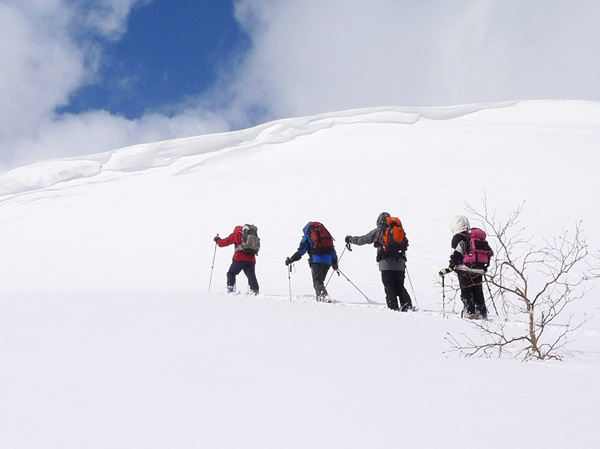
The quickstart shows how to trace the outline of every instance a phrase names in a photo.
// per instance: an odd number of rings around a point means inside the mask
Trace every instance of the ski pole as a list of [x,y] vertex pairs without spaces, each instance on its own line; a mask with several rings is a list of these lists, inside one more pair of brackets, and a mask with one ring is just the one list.
[[289,264],[288,267],[288,278],[289,294],[290,302],[292,302],[292,295],[291,284],[291,280],[292,264]]
[[[335,271],[336,270],[333,270],[330,275],[329,278],[325,284],[325,287],[327,287],[332,278]],[[338,265],[341,260],[346,250],[346,246],[338,259]]]
[[411,279],[409,273],[408,268],[405,264],[405,271],[411,287],[411,291],[412,291],[415,304],[417,306],[417,310],[419,307],[418,302],[416,296]]
[[347,281],[349,281],[352,286],[357,290],[366,298],[367,302],[372,304],[376,304],[377,303],[373,301],[368,298],[352,281],[338,268],[337,272],[343,276]]
[[214,264],[216,255],[217,246],[217,242],[215,240],[215,244],[212,262],[210,277],[208,289],[208,293],[210,293],[210,292],[212,281],[213,272],[214,268]]
[[442,284],[443,302],[443,316],[445,319],[445,277],[443,276],[441,276],[442,280]]
[[442,279],[442,284],[443,304],[443,317],[445,317],[445,275],[455,270],[452,268],[443,268],[445,269],[440,270],[438,274]]

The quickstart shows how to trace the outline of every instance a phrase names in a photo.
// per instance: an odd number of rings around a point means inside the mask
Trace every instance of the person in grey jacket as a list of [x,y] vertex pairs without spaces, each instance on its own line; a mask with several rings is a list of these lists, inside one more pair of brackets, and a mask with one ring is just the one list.
[[377,249],[377,259],[386,297],[386,302],[389,309],[396,310],[407,311],[413,309],[411,298],[404,286],[406,257],[405,253],[408,247],[408,240],[405,235],[402,251],[392,254],[385,254],[382,248],[383,236],[387,226],[386,219],[391,215],[386,212],[382,212],[377,219],[377,227],[368,233],[362,236],[346,236],[345,241],[348,244],[354,244],[360,246],[367,244],[373,244]]

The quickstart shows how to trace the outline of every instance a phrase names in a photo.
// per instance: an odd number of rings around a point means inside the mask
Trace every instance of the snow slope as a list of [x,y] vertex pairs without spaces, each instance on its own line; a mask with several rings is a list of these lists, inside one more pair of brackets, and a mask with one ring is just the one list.
[[[447,334],[478,336],[471,323],[458,319],[458,305],[450,302],[442,316],[442,297],[435,273],[448,262],[451,217],[465,211],[465,201],[478,208],[485,193],[490,206],[505,216],[524,201],[523,225],[535,238],[552,237],[582,219],[589,246],[600,249],[597,170],[600,139],[600,103],[551,101],[458,106],[449,108],[373,108],[282,120],[235,132],[136,146],[83,158],[48,161],[0,174],[0,357],[0,447],[247,448],[452,448],[457,447],[530,448],[597,447],[595,424],[600,396],[600,319],[592,318],[563,352],[564,363],[524,364],[517,360],[472,360],[448,352]],[[376,305],[372,305],[346,280],[334,276],[328,288],[338,304],[314,304],[307,261],[300,260],[289,284],[284,259],[295,251],[306,221],[322,220],[337,239],[340,254],[344,235],[367,233],[383,209],[402,218],[410,240],[409,275],[420,311],[404,315],[386,310],[373,248],[361,247],[344,254],[339,267]],[[258,224],[263,245],[257,266],[261,297],[223,296],[225,273],[231,259],[231,247],[216,251],[211,293],[207,294],[216,232],[225,235],[243,221]],[[572,310],[577,316],[599,314],[598,294],[594,292]],[[237,286],[246,292],[243,274]]]

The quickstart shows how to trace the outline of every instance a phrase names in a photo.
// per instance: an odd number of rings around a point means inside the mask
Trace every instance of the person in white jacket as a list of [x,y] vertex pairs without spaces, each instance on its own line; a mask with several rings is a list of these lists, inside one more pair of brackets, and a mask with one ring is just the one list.
[[[473,319],[483,319],[487,318],[487,310],[482,286],[483,282],[483,277],[486,267],[475,263],[463,263],[465,255],[470,251],[469,245],[469,234],[470,224],[467,217],[460,215],[453,218],[450,229],[453,234],[451,243],[452,251],[449,263],[449,269],[440,271],[441,276],[454,270],[457,274],[461,291],[461,296],[464,306],[464,310],[468,318]],[[488,244],[487,249],[491,254],[491,249]]]

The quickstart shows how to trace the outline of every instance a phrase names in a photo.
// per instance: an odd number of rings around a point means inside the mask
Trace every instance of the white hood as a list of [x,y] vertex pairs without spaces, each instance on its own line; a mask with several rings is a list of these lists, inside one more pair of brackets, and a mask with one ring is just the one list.
[[467,231],[470,227],[470,224],[468,218],[464,216],[460,215],[454,217],[451,223],[450,230],[452,231],[453,235]]

